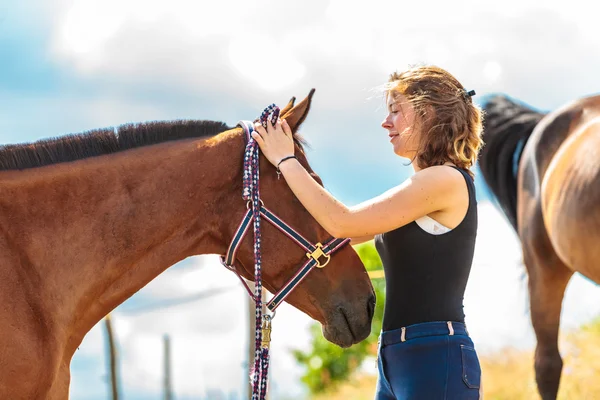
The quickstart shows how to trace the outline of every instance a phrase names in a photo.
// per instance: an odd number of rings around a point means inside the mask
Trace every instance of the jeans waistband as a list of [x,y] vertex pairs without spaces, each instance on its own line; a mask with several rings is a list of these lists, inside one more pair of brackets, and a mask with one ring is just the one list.
[[447,335],[464,335],[468,336],[468,332],[464,323],[452,321],[436,321],[411,325],[393,330],[381,332],[380,340],[383,345],[389,345],[420,337]]

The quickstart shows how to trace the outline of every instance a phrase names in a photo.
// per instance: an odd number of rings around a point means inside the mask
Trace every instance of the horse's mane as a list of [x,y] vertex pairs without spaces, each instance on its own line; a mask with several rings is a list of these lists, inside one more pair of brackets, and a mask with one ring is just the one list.
[[56,138],[40,140],[33,143],[0,146],[0,170],[6,170],[27,169],[114,153],[136,148],[175,140],[198,137],[211,137],[230,128],[222,122],[182,120],[178,121],[151,122],[139,124],[125,124],[115,128],[107,128],[94,130],[78,134],[72,134]]
[[515,230],[517,230],[516,204],[517,190],[517,170],[522,150],[535,127],[545,114],[537,111],[521,103],[516,102],[503,95],[495,95],[487,99],[483,105],[484,115],[484,121],[483,140],[485,144],[479,156],[479,163],[484,179],[496,197],[503,211]]

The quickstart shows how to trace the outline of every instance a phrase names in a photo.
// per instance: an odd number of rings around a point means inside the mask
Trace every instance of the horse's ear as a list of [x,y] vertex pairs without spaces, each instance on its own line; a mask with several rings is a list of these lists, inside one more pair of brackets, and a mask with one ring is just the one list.
[[296,98],[294,97],[292,97],[284,108],[280,111],[280,115],[282,115],[282,116],[289,112],[294,105]]
[[[312,97],[315,91],[314,87],[309,93],[307,97],[300,102],[285,113],[281,113],[281,119],[285,119],[293,132],[295,133],[306,117],[310,108]],[[287,105],[283,110],[287,109]]]

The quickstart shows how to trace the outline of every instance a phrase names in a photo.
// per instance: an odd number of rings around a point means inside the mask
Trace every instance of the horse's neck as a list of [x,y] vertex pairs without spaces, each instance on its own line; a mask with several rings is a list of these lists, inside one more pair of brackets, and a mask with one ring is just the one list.
[[186,140],[145,147],[112,155],[88,159],[76,163],[56,165],[39,170],[37,176],[33,174],[21,194],[21,237],[30,239],[20,243],[25,256],[41,281],[41,307],[56,318],[50,323],[69,328],[69,348],[73,351],[88,330],[110,311],[174,263],[194,254],[225,253],[226,240],[218,230],[220,214],[238,208],[245,212],[241,198],[242,138],[230,132],[208,140]]

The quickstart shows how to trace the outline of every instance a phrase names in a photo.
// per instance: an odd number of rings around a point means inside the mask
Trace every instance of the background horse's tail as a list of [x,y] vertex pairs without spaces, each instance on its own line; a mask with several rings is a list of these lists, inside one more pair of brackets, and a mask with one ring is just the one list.
[[517,230],[516,208],[517,184],[517,178],[518,166],[522,151],[534,128],[545,114],[537,111],[525,105],[514,101],[503,95],[495,95],[484,99],[483,107],[484,113],[484,123],[483,140],[485,144],[479,156],[479,165],[485,180],[487,184],[497,199],[502,210],[515,230]]

